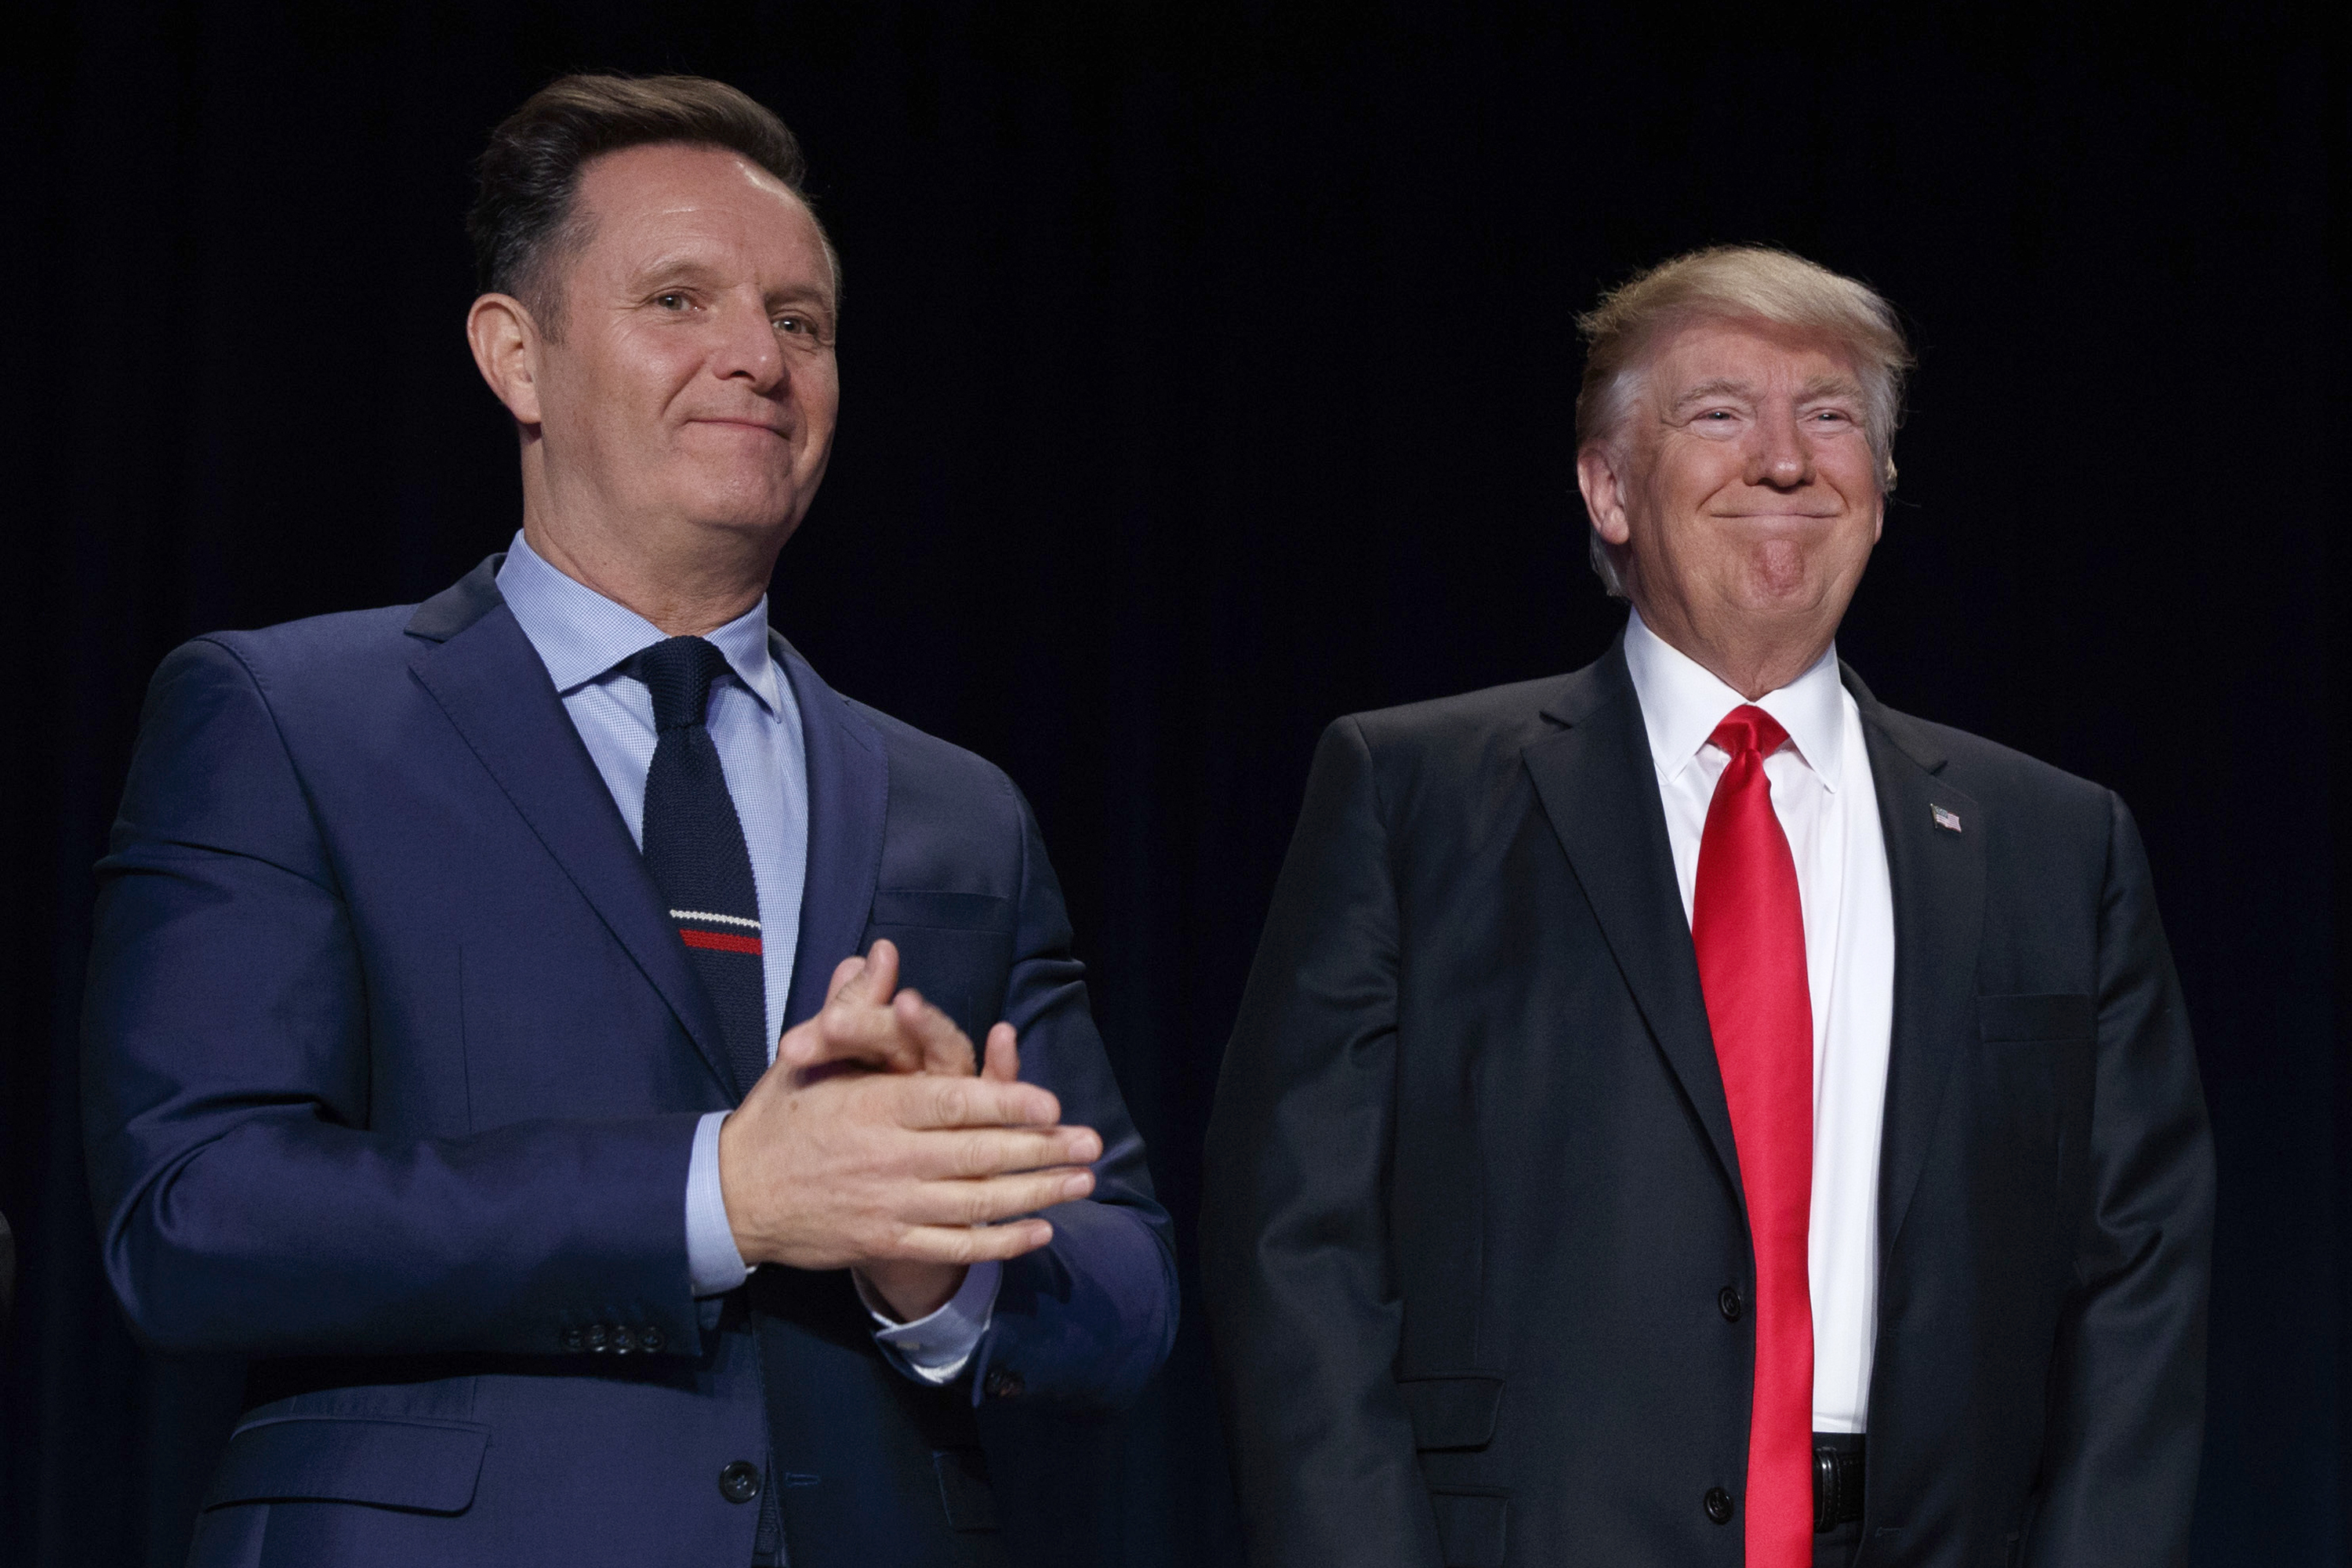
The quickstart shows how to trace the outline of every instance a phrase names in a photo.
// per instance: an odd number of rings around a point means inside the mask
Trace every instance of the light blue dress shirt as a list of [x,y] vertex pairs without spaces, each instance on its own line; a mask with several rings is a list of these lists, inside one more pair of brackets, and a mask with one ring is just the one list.
[[[792,689],[771,653],[764,596],[750,612],[706,636],[726,658],[730,677],[713,681],[707,722],[750,853],[761,920],[769,1057],[772,1060],[789,997],[803,899],[809,831],[806,763],[802,720]],[[668,636],[643,617],[563,574],[539,557],[518,531],[497,576],[499,591],[538,654],[634,838],[642,848],[645,786],[657,741],[650,693],[622,664]],[[902,1370],[926,1383],[945,1383],[961,1371],[988,1325],[1001,1269],[990,1263],[973,1268],[953,1300],[926,1318],[898,1325],[877,1311],[877,1339]],[[689,1277],[697,1297],[717,1296],[740,1286],[748,1276],[727,1220],[719,1173],[718,1136],[729,1111],[705,1115],[697,1128],[687,1184],[685,1216]]]

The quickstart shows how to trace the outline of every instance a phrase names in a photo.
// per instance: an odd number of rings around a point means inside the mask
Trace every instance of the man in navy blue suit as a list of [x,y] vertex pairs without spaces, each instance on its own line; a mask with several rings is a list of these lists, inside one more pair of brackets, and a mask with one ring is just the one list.
[[584,77],[551,84],[494,133],[471,223],[484,289],[467,321],[475,358],[520,432],[525,517],[510,548],[427,603],[198,638],[158,671],[102,881],[86,1021],[88,1146],[109,1275],[134,1326],[160,1349],[249,1357],[248,1405],[206,1492],[191,1561],[199,1564],[974,1563],[1002,1557],[976,1404],[1117,1407],[1164,1359],[1177,1310],[1168,1227],[1089,1013],[1057,885],[1025,802],[995,767],[835,693],[766,623],[765,585],[823,477],[835,422],[838,260],[801,192],[801,155],[782,122],[738,91],[698,79]]

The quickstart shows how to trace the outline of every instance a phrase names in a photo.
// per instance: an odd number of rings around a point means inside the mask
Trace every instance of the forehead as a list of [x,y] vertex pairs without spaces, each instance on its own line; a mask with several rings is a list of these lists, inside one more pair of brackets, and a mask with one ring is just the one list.
[[748,266],[763,274],[793,274],[825,267],[822,237],[808,207],[783,184],[740,153],[709,146],[664,143],[626,148],[593,158],[582,170],[577,197],[579,214],[588,221],[588,253],[608,269],[635,270],[679,258]]
[[1762,391],[1842,383],[1858,386],[1861,379],[1851,350],[1843,341],[1825,331],[1784,326],[1757,319],[1700,319],[1665,329],[1651,346],[1646,360],[1652,390],[1668,402],[1688,388],[1717,383],[1732,383]]

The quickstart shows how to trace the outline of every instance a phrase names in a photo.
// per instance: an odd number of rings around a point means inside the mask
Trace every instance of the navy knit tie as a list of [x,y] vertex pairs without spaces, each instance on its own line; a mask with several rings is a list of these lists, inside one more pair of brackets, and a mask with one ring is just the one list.
[[739,1095],[747,1093],[769,1065],[762,950],[756,887],[746,844],[706,721],[710,683],[728,668],[724,654],[702,637],[677,636],[637,654],[633,668],[651,693],[658,737],[645,791],[642,853],[715,1008]]

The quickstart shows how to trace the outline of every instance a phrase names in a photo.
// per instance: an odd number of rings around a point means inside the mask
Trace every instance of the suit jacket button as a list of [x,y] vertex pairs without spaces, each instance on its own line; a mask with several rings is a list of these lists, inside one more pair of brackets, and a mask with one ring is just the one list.
[[1732,1497],[1721,1488],[1713,1488],[1706,1492],[1703,1500],[1703,1507],[1707,1517],[1717,1525],[1727,1524],[1734,1516],[1735,1507]]
[[1743,1312],[1743,1303],[1739,1293],[1736,1288],[1727,1285],[1718,1292],[1717,1304],[1722,1316],[1728,1321],[1738,1322]]
[[666,1342],[666,1337],[658,1327],[648,1325],[638,1331],[637,1340],[640,1349],[648,1353],[659,1352]]
[[756,1498],[761,1489],[761,1473],[758,1467],[748,1461],[737,1460],[725,1466],[719,1473],[718,1483],[720,1493],[728,1501],[738,1504],[746,1503]]
[[1024,1392],[1024,1383],[1018,1373],[999,1367],[991,1371],[987,1375],[983,1389],[990,1396],[1000,1399],[1016,1398]]
[[604,1352],[610,1348],[608,1326],[601,1323],[588,1325],[584,1331],[586,1348],[593,1352]]
[[632,1352],[636,1347],[635,1338],[631,1329],[625,1325],[614,1326],[613,1332],[613,1348],[615,1353],[626,1354]]
[[563,1349],[568,1352],[580,1352],[585,1349],[585,1339],[583,1330],[577,1327],[572,1327],[562,1331],[561,1342]]

